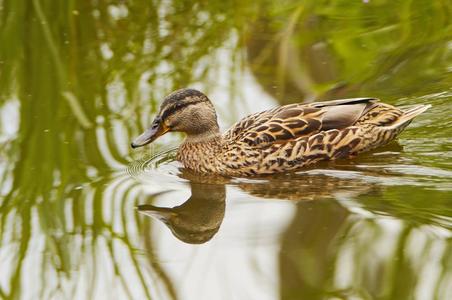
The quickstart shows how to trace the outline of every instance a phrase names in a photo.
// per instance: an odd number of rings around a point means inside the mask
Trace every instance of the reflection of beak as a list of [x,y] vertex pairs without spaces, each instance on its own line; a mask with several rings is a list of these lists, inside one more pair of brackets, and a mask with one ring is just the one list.
[[131,143],[131,147],[133,148],[137,148],[143,146],[144,146],[152,142],[160,136],[164,135],[165,133],[169,131],[169,127],[168,129],[161,120],[160,118],[156,118],[153,123],[152,126],[139,136]]
[[172,208],[158,207],[151,205],[138,205],[137,210],[141,213],[148,216],[153,217],[161,221],[165,222],[170,219],[170,217],[176,215],[172,212]]

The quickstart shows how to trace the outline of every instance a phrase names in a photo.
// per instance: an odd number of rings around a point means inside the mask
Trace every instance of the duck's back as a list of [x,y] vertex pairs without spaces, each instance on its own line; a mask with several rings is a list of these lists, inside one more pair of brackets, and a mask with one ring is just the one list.
[[374,98],[356,98],[306,104],[294,104],[283,106],[248,116],[230,128],[223,136],[223,140],[231,146],[224,157],[225,168],[229,168],[229,173],[233,175],[267,174],[297,169],[321,160],[344,158],[384,145],[394,139],[410,122],[414,117],[428,109],[428,105],[421,105],[405,111],[390,105],[382,103]]

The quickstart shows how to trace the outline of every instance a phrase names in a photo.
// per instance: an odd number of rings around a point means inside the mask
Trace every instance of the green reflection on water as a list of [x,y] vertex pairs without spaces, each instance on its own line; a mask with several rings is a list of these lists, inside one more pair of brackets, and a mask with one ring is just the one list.
[[[173,158],[160,155],[160,163],[143,170],[143,152],[133,153],[128,148],[129,140],[147,126],[162,97],[173,89],[190,85],[227,101],[219,110],[220,118],[230,123],[245,111],[251,112],[265,94],[282,103],[357,96],[376,96],[394,104],[432,103],[434,107],[404,132],[400,144],[404,147],[369,154],[351,162],[339,162],[322,166],[322,171],[248,181],[221,182],[231,190],[226,199],[232,202],[241,193],[260,199],[289,199],[294,201],[294,218],[281,235],[279,279],[280,297],[286,299],[358,296],[362,298],[397,299],[419,297],[425,287],[433,298],[447,299],[447,280],[452,275],[450,250],[452,170],[451,68],[452,4],[448,1],[314,1],[193,3],[189,1],[32,1],[0,0],[0,262],[0,298],[97,298],[115,294],[131,298],[179,298],[180,286],[159,259],[159,238],[152,233],[154,223],[139,216],[134,209],[137,204],[149,204],[160,197],[153,187],[187,189],[182,179],[174,179],[165,167]],[[432,262],[432,247],[438,247],[435,278],[428,288],[422,285],[420,275]],[[195,176],[188,178],[197,189],[196,195],[211,192],[211,183]],[[393,250],[380,255],[377,263],[372,263],[372,248],[379,249],[386,243],[394,245]],[[389,218],[398,224],[390,240],[382,238],[390,232],[384,223]],[[214,220],[212,225],[216,231],[222,220]],[[169,148],[164,142],[152,149]],[[181,176],[179,172],[170,168],[171,174]],[[351,273],[346,281],[343,269]],[[237,217],[232,209],[229,218]]]

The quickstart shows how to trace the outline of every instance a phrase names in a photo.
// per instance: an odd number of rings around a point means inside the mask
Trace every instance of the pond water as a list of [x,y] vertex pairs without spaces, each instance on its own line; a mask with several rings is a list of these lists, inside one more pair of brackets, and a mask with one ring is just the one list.
[[[172,1],[28,1],[0,0],[0,299],[418,299],[452,299],[452,6],[449,0],[423,1],[352,1],[338,0],[210,2]],[[429,103],[433,107],[417,118],[393,144],[350,160],[338,160],[294,173],[255,178],[222,178],[194,175],[174,160],[174,150],[183,137],[176,134],[167,135],[150,146],[134,150],[129,148],[130,141],[150,124],[165,94],[183,86],[203,90],[215,104],[223,130],[247,114],[282,104],[363,96],[377,97],[393,105]]]

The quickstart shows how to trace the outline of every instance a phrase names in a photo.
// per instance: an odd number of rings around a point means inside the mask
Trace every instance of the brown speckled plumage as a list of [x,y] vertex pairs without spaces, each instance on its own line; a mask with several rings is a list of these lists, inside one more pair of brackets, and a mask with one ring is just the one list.
[[[221,135],[218,128],[215,111],[212,104],[204,94],[194,90],[184,89],[175,92],[167,97],[157,118],[169,118],[162,132],[173,131],[181,131],[187,133],[187,137],[178,150],[177,158],[188,168],[198,172],[237,176],[244,176],[275,173],[296,170],[323,160],[331,160],[350,157],[386,144],[394,139],[411,121],[414,117],[428,109],[430,105],[419,105],[407,110],[402,110],[373,98],[357,98],[305,104],[292,104],[275,108],[246,117],[231,127],[228,131]],[[138,147],[143,144],[136,143],[131,145]]]

